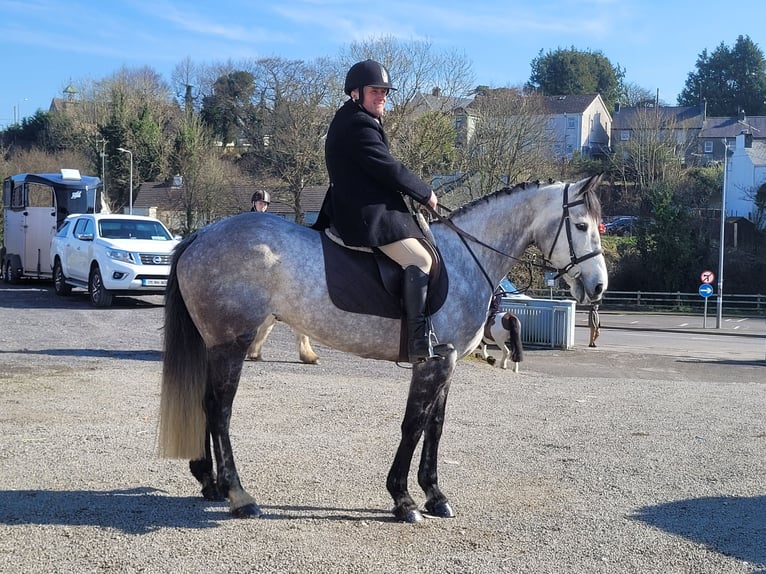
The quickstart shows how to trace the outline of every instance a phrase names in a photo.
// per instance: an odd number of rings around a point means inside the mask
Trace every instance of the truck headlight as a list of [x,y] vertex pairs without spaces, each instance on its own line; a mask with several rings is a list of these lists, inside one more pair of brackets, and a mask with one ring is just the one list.
[[132,253],[127,251],[113,249],[109,249],[105,251],[107,256],[113,259],[121,262],[135,264],[135,261]]

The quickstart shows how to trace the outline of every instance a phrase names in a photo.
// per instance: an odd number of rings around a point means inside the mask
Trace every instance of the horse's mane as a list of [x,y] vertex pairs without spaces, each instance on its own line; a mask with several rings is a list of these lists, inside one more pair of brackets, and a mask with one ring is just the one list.
[[[506,186],[486,195],[477,198],[453,211],[448,215],[447,219],[451,219],[473,209],[476,205],[487,202],[493,198],[504,194],[509,195],[515,192],[527,189],[532,186],[539,188],[554,185],[566,185],[566,183],[550,179],[543,183],[540,180],[520,182],[511,187]],[[600,202],[596,194],[588,190],[585,194],[584,198],[586,207],[589,215],[600,221],[601,213],[601,207]]]

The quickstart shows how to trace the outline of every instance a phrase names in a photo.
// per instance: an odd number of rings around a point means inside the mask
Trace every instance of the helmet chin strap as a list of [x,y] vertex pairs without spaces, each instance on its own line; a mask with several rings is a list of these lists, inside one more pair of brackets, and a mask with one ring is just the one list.
[[358,98],[355,101],[358,105],[363,107],[364,101],[364,86],[362,86],[357,89]]

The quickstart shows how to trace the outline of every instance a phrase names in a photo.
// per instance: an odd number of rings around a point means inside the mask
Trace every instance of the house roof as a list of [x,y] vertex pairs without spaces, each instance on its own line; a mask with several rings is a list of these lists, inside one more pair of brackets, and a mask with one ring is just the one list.
[[743,132],[751,131],[754,139],[761,138],[766,138],[766,116],[756,116],[754,117],[746,117],[741,124],[738,117],[708,117],[704,122],[699,137],[704,138],[734,138]]
[[463,98],[430,93],[432,94],[419,94],[414,101],[414,110],[418,113],[423,113],[431,111],[441,111],[446,112],[467,106],[474,98]]
[[[176,211],[181,209],[179,188],[173,187],[171,181],[164,182],[143,182],[133,204],[137,208],[157,208],[167,211]],[[225,191],[227,199],[224,203],[224,215],[232,215],[251,210],[251,197],[255,191],[265,187],[261,185],[244,183],[236,185]],[[309,186],[304,188],[301,197],[301,206],[304,213],[319,212],[327,189],[327,186]],[[272,196],[268,211],[280,215],[294,215],[294,208],[278,198],[278,193],[272,189],[268,189]]]
[[661,125],[672,125],[677,129],[700,129],[703,125],[704,115],[700,106],[660,106],[654,107],[636,106],[618,108],[612,115],[612,130],[629,130],[645,123],[638,120],[639,114],[645,114],[649,111],[654,111],[660,115]]
[[592,94],[566,95],[550,96],[544,96],[543,100],[543,104],[547,113],[553,115],[566,114],[579,114],[584,112],[600,94],[594,93]]
[[752,143],[752,147],[745,148],[746,153],[749,155],[754,166],[759,167],[766,166],[766,141],[753,139]]

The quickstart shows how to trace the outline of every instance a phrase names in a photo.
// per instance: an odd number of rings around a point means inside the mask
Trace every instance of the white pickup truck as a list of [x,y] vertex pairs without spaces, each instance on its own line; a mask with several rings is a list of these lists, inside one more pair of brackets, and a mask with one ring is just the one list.
[[69,295],[74,287],[87,289],[92,305],[99,307],[110,307],[114,295],[144,295],[164,293],[169,275],[172,252],[178,241],[159,220],[145,216],[106,214],[81,214],[68,216],[51,241],[50,264],[53,271],[54,288],[57,294],[63,296]]

